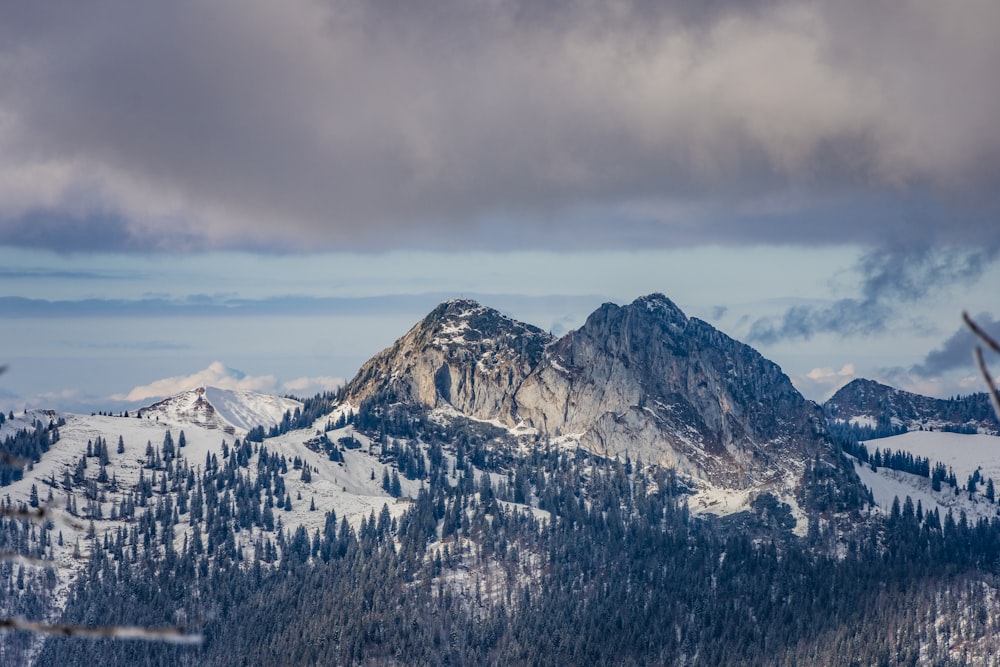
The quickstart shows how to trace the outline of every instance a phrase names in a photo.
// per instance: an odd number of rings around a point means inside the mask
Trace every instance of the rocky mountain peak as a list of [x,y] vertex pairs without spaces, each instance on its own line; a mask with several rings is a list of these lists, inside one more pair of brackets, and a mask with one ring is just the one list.
[[607,302],[590,315],[583,326],[556,340],[537,328],[511,319],[471,300],[455,300],[443,303],[394,344],[367,363],[347,388],[347,400],[356,405],[369,398],[433,407],[448,405],[471,417],[530,427],[551,438],[568,437],[597,454],[639,457],[727,486],[739,488],[796,477],[814,455],[831,456],[820,408],[802,397],[779,367],[701,320],[689,318],[663,294],[650,294],[623,306]]
[[480,346],[486,341],[508,339],[513,337],[526,336],[530,338],[540,338],[543,344],[548,342],[548,335],[538,328],[513,319],[492,308],[486,307],[471,299],[452,299],[441,304],[428,314],[411,332],[419,329],[421,342],[426,342],[438,347],[461,346],[465,345]]
[[638,456],[737,488],[786,474],[794,460],[801,464],[803,452],[827,454],[821,410],[798,393],[780,368],[749,347],[733,339],[700,320],[687,317],[670,299],[655,293],[623,306],[604,304],[588,318],[583,326],[550,345],[538,367],[531,373],[515,396],[516,417],[550,435],[576,434],[583,446],[602,454]]
[[357,405],[374,396],[393,402],[412,402],[428,408],[449,405],[472,417],[492,419],[510,412],[510,399],[526,375],[540,361],[544,348],[553,340],[550,335],[537,327],[513,319],[495,310],[468,299],[454,299],[440,304],[392,346],[367,362],[346,388],[347,401]]

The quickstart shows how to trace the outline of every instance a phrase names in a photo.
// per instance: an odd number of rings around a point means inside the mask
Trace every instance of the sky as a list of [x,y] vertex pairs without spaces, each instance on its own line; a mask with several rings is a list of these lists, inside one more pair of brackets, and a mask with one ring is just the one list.
[[465,295],[559,334],[579,325],[596,306],[657,292],[778,362],[806,396],[819,401],[855,377],[870,377],[921,393],[944,396],[982,389],[960,314],[966,309],[989,331],[1000,332],[1000,88],[994,84],[1000,67],[1000,5],[994,1],[729,0],[528,2],[517,0],[180,0],[169,2],[40,0],[0,5],[0,364],[0,409],[116,410],[199,384],[303,395],[334,387],[443,299]]

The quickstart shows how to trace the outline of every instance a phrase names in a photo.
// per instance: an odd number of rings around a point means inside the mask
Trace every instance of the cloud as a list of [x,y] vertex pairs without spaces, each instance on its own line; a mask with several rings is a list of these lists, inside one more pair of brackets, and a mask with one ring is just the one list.
[[1000,88],[986,84],[1000,67],[1000,5],[990,0],[951,3],[777,0],[749,2],[508,2],[311,0],[142,3],[99,0],[86,3],[8,3],[0,22],[0,243],[67,250],[181,251],[210,248],[285,249],[484,246],[639,247],[649,243],[853,243],[873,246],[902,239],[1000,246],[1000,226],[993,224],[1000,190]]
[[245,390],[268,394],[290,394],[301,397],[307,397],[326,391],[333,391],[345,383],[344,378],[328,376],[300,377],[282,382],[273,375],[257,376],[250,376],[238,370],[227,367],[219,361],[215,361],[203,370],[187,375],[164,378],[145,385],[133,387],[127,394],[117,394],[109,397],[112,401],[133,402],[162,398],[203,386],[211,386],[223,389],[236,390]]
[[314,377],[302,377],[283,382],[281,386],[282,392],[299,397],[309,397],[319,393],[330,391],[334,391],[345,384],[345,379],[340,377],[324,376],[318,376]]
[[968,247],[956,245],[936,246],[900,243],[894,246],[881,246],[864,252],[855,266],[861,277],[861,297],[840,299],[826,306],[799,305],[791,307],[783,315],[760,318],[751,324],[748,341],[767,345],[794,339],[807,340],[819,334],[833,334],[844,337],[884,333],[899,318],[901,305],[917,301],[932,293],[958,285],[973,284],[997,257],[1000,247]]
[[229,368],[216,360],[205,369],[189,375],[171,377],[158,380],[147,385],[135,387],[126,394],[112,395],[110,399],[126,401],[140,401],[169,396],[202,386],[214,386],[222,389],[255,391],[262,393],[274,393],[278,385],[277,379],[273,375],[261,376],[249,376],[237,370]]
[[884,331],[893,313],[891,307],[873,300],[841,299],[828,306],[819,307],[806,305],[791,306],[782,316],[761,318],[752,323],[747,338],[748,342],[765,345],[771,345],[785,340],[802,339],[809,339],[818,334],[829,333],[845,336],[858,335],[870,335]]
[[858,377],[853,363],[848,363],[838,370],[826,367],[813,369],[803,376],[793,378],[795,386],[802,394],[815,400],[824,401],[834,394],[837,390]]
[[[972,355],[972,351],[978,340],[972,332],[967,327],[963,325],[943,342],[940,347],[928,353],[922,362],[911,367],[909,372],[921,378],[934,378],[951,371],[962,369],[967,371],[975,367]],[[983,312],[973,318],[986,331],[1000,338],[1000,321],[996,320],[988,313]]]
[[[907,368],[898,368],[881,369],[875,379],[886,384],[917,394],[941,398],[947,398],[959,395],[966,395],[982,392],[986,389],[981,375],[971,373],[945,374],[931,377],[917,374]],[[973,368],[970,362],[969,369]],[[971,363],[971,353],[969,357]]]

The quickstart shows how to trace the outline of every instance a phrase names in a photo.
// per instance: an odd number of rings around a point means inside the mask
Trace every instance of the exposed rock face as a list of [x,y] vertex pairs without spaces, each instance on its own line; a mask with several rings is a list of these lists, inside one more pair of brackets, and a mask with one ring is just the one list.
[[581,444],[597,453],[638,456],[739,488],[782,473],[790,456],[797,460],[824,450],[821,410],[801,396],[778,367],[751,348],[732,339],[702,321],[686,317],[668,298],[654,293],[623,307],[605,303],[582,327],[549,346],[542,361],[522,385],[515,397],[518,417],[546,432],[581,433]]
[[993,433],[1000,431],[1000,423],[993,411],[987,394],[979,393],[952,399],[940,399],[912,393],[867,379],[859,378],[849,383],[836,392],[824,405],[824,411],[829,419],[867,427],[886,434],[893,429],[917,430],[924,428],[975,431]]
[[802,397],[778,367],[751,348],[724,335],[703,321],[688,318],[667,298],[656,293],[624,306],[604,304],[581,327],[556,341],[537,328],[521,324],[468,300],[443,303],[388,350],[369,360],[346,390],[352,404],[373,396],[431,407],[449,404],[470,417],[497,420],[512,427],[522,422],[549,436],[572,435],[586,448],[603,455],[625,455],[667,465],[725,486],[744,488],[801,471],[807,458],[831,456],[820,408]]
[[542,357],[542,352],[553,337],[536,327],[513,320],[472,300],[456,299],[441,304],[393,345],[367,362],[346,388],[347,399],[356,405],[371,397],[378,397],[393,402],[412,402],[431,408],[447,403],[464,414],[480,419],[499,419],[510,423],[511,400],[521,383]]

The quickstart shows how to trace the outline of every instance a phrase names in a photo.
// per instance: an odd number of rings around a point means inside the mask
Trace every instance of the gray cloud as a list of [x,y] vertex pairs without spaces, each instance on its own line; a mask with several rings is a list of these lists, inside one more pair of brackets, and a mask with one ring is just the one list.
[[831,333],[843,336],[858,335],[870,335],[884,331],[893,314],[893,310],[884,304],[871,300],[841,299],[828,306],[820,307],[800,305],[791,307],[780,317],[759,319],[752,323],[747,338],[749,342],[767,345],[790,339],[808,339],[820,333]]
[[745,242],[882,244],[900,239],[1000,246],[1000,225],[995,224],[1000,188],[1000,89],[987,83],[1000,67],[1000,4],[987,0],[962,4],[842,1],[522,2],[308,0],[144,3],[99,1],[5,3],[0,19],[0,243],[74,249],[171,250],[216,247],[303,249],[402,246],[509,247],[532,243],[550,247]]
[[899,314],[901,304],[912,303],[935,291],[958,285],[973,283],[996,258],[1000,249],[988,246],[973,248],[958,245],[932,246],[920,244],[877,247],[862,254],[856,267],[862,279],[860,298],[841,299],[828,306],[801,305],[790,308],[781,316],[760,318],[751,324],[748,337],[751,342],[770,344],[792,339],[807,340],[818,334],[830,333],[842,336],[869,335],[885,332]]
[[[913,366],[909,371],[921,377],[930,378],[937,377],[945,373],[956,369],[963,368],[971,371],[975,367],[972,358],[972,350],[978,340],[967,327],[963,325],[942,343],[940,347],[930,352],[921,363]],[[988,332],[993,333],[1000,337],[1000,320],[995,320],[990,313],[981,313],[974,318],[976,322]]]

